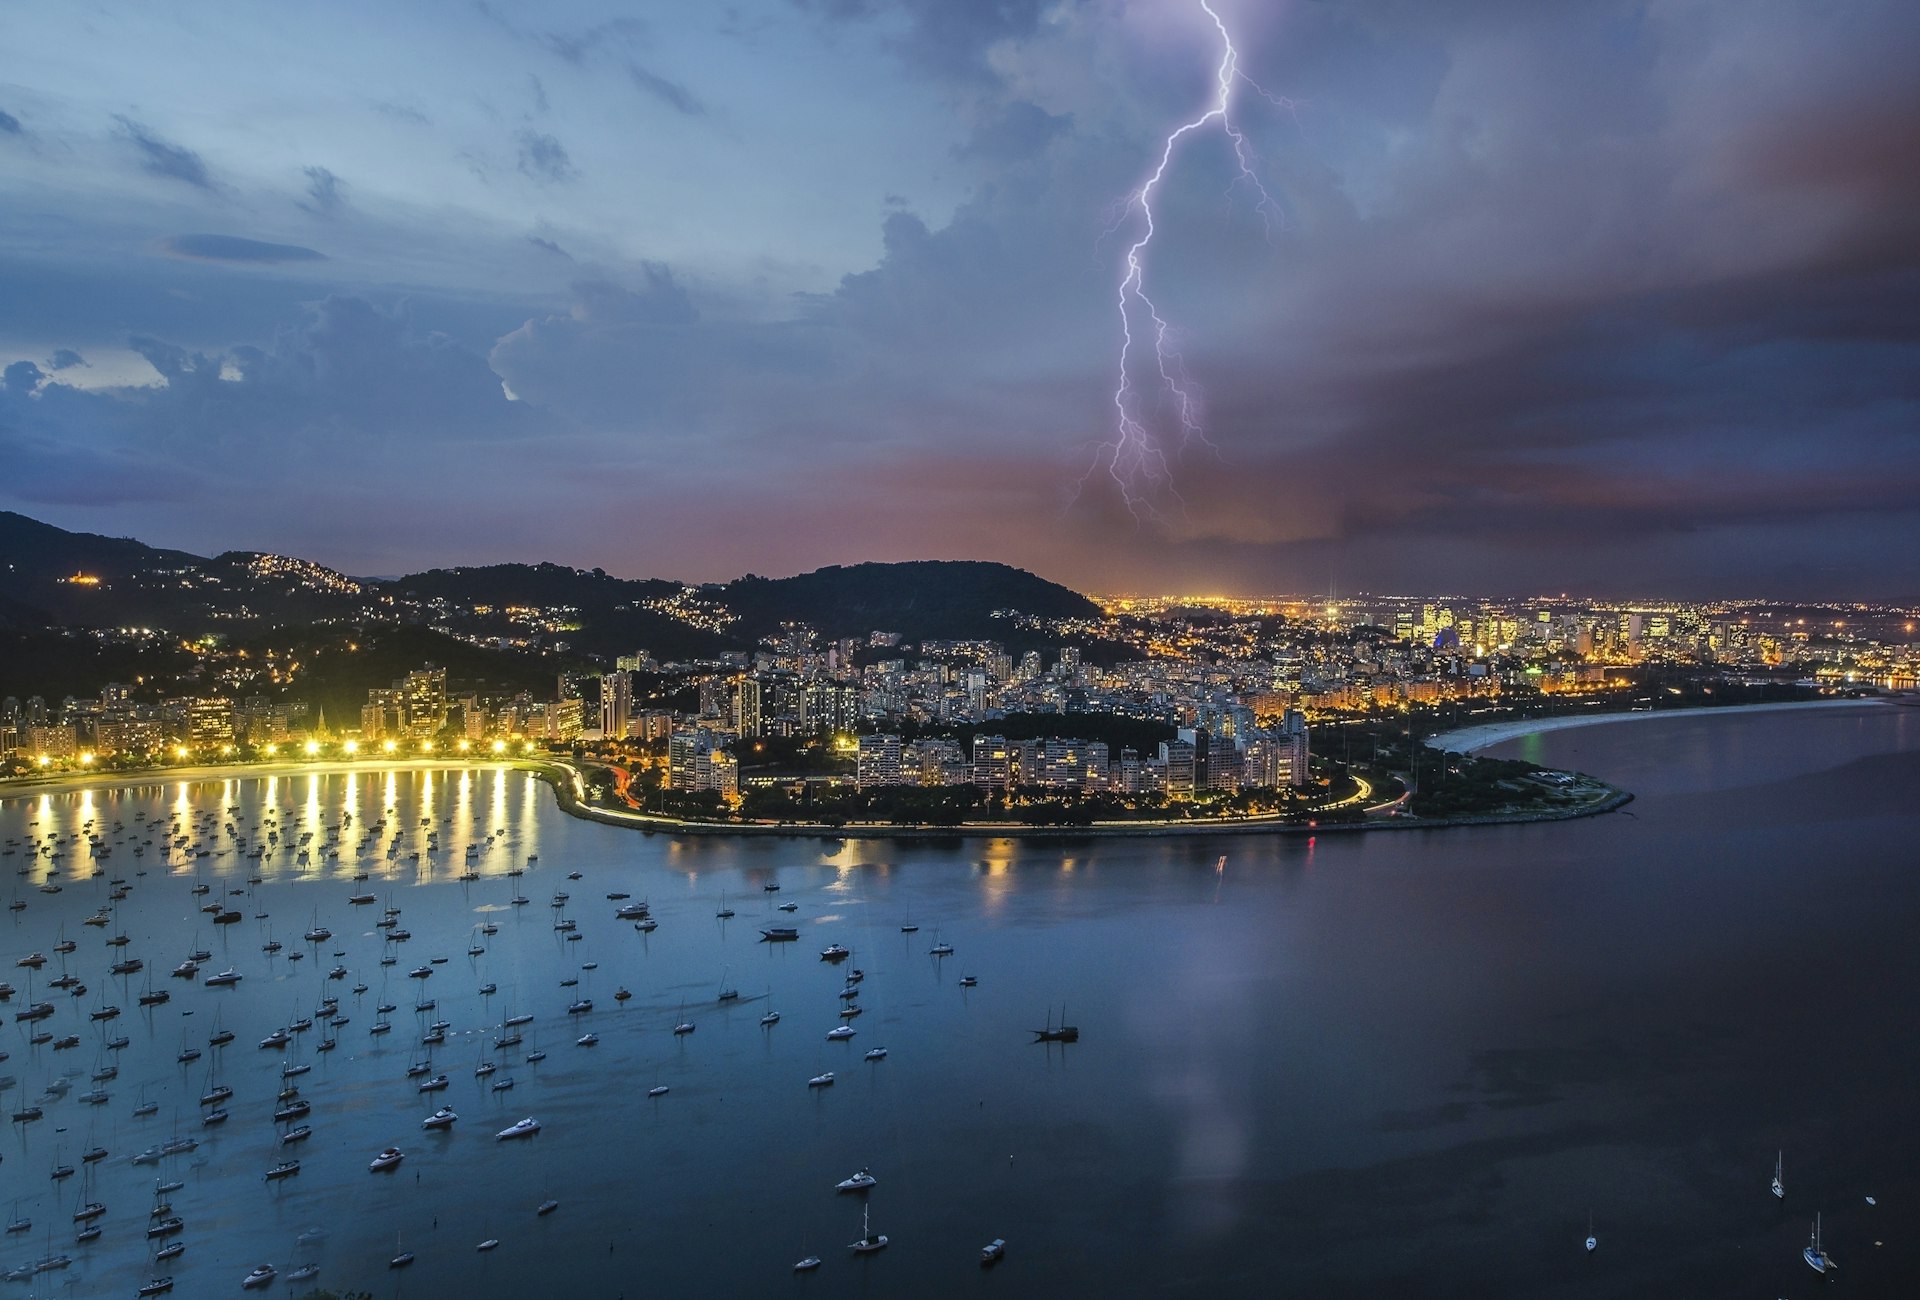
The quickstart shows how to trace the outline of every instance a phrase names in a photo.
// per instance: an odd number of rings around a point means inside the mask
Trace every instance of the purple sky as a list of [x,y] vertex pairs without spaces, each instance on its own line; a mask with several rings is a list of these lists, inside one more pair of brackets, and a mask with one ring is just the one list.
[[1217,132],[1192,136],[1157,196],[1148,271],[1216,448],[1184,454],[1138,521],[1093,462],[1113,430],[1121,259],[1140,227],[1127,202],[1173,127],[1205,110],[1221,46],[1197,0],[688,0],[684,3],[197,5],[183,12],[115,0],[12,14],[0,107],[0,508],[191,550],[281,549],[364,574],[516,558],[696,580],[871,559],[994,558],[1094,591],[1420,590],[1920,599],[1920,6],[1902,2],[1379,0],[1220,4],[1247,73],[1290,108],[1238,84],[1233,116],[1280,218],[1271,233]]

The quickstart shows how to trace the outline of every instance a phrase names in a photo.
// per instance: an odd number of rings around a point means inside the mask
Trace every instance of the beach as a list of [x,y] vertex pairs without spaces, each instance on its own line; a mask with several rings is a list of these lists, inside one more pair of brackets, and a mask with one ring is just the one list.
[[1651,710],[1564,715],[1483,724],[1440,733],[1426,739],[1424,745],[1435,750],[1472,754],[1525,736],[1577,727],[1675,717],[1682,714],[1735,714],[1875,705],[1887,705],[1888,701],[1872,699],[1837,699],[1764,703],[1703,708]]

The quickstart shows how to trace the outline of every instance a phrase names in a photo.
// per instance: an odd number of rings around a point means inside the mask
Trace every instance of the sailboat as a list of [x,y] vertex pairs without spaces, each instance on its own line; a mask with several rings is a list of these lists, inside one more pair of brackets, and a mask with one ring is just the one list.
[[1592,1213],[1590,1209],[1589,1216],[1589,1230],[1585,1240],[1585,1249],[1590,1253],[1597,1249],[1597,1238],[1594,1234]]
[[1817,1212],[1809,1244],[1803,1251],[1803,1257],[1810,1267],[1821,1274],[1837,1269],[1837,1265],[1832,1261],[1823,1249],[1821,1238],[1821,1217]]
[[723,1002],[737,1000],[740,996],[737,987],[730,988],[727,984],[727,975],[730,968],[724,968],[717,1000]]
[[1032,1031],[1035,1035],[1034,1042],[1051,1042],[1072,1043],[1077,1042],[1079,1031],[1077,1027],[1065,1024],[1063,1003],[1062,1024],[1054,1027],[1049,1010],[1046,1029]]
[[1771,1184],[1771,1192],[1777,1198],[1784,1198],[1784,1187],[1782,1179],[1782,1165],[1783,1152],[1777,1152],[1775,1172]]
[[884,1234],[876,1235],[871,1232],[869,1221],[870,1204],[863,1203],[863,1234],[861,1239],[849,1245],[849,1249],[856,1254],[872,1253],[886,1248],[889,1243],[888,1237]]

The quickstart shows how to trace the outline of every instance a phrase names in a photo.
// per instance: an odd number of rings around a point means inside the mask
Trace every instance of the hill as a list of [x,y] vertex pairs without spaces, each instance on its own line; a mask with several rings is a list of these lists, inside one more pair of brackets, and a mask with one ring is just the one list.
[[776,631],[783,621],[803,622],[829,637],[862,636],[873,630],[897,631],[908,640],[986,638],[1007,640],[1014,630],[1008,622],[991,617],[997,611],[1012,610],[1045,618],[1099,618],[1100,607],[1084,596],[1021,569],[997,563],[974,561],[920,561],[832,566],[781,580],[748,576],[726,585],[715,594],[741,621],[741,631],[758,638]]

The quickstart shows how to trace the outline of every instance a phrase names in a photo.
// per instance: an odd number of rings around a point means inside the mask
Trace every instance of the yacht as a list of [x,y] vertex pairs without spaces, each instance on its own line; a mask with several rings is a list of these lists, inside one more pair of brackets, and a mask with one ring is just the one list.
[[795,1263],[793,1267],[794,1272],[806,1272],[814,1270],[820,1267],[822,1262],[819,1256],[808,1256]]
[[820,953],[821,961],[836,962],[844,960],[851,955],[850,950],[839,943],[832,943]]
[[1784,1198],[1784,1186],[1782,1178],[1783,1164],[1783,1152],[1777,1152],[1776,1161],[1776,1168],[1771,1183],[1770,1191],[1777,1198]]
[[575,1040],[578,1046],[588,1047],[597,1045],[599,1041],[599,1036],[595,1033],[590,1032]]
[[243,1289],[254,1289],[264,1287],[270,1284],[277,1275],[277,1270],[270,1264],[263,1264],[253,1269],[243,1280]]
[[863,1167],[859,1172],[835,1184],[836,1192],[863,1192],[876,1185],[877,1181],[868,1168]]
[[229,968],[206,979],[205,985],[209,987],[229,986],[238,984],[243,978],[239,973],[231,968]]
[[658,922],[650,918],[635,923],[635,929],[640,932],[645,933],[649,933],[657,928]]
[[137,1297],[148,1297],[161,1295],[172,1291],[174,1283],[170,1275],[165,1277],[156,1277],[139,1287],[136,1293]]
[[265,1173],[265,1180],[272,1181],[286,1178],[297,1174],[300,1169],[300,1162],[296,1160],[287,1160],[276,1163]]
[[648,1090],[647,1096],[650,1098],[656,1098],[666,1095],[669,1091],[669,1087],[665,1085],[655,1085]]
[[159,1261],[166,1261],[175,1258],[184,1253],[186,1247],[184,1242],[172,1242],[162,1248],[157,1252],[155,1258]]
[[978,982],[976,977],[969,975],[960,977],[959,982],[959,987],[966,988],[971,988],[976,987]]
[[759,1023],[764,1027],[769,1027],[779,1022],[781,1015],[778,1011],[770,1011],[762,1016]]
[[796,927],[776,926],[761,929],[761,933],[765,942],[790,942],[797,941],[800,933]]
[[856,1254],[874,1253],[885,1248],[890,1242],[885,1234],[872,1234],[868,1220],[870,1207],[863,1204],[863,1235],[861,1239],[849,1245],[849,1249]]
[[885,1059],[889,1053],[885,1047],[877,1047],[866,1051],[864,1058],[867,1061],[877,1061]]
[[593,1007],[592,999],[579,999],[569,1004],[567,1014],[574,1015],[589,1013]]
[[929,951],[930,955],[943,957],[953,955],[954,949],[950,943],[940,942],[932,946]]
[[832,1072],[826,1072],[808,1079],[809,1088],[816,1088],[833,1086],[836,1078]]
[[985,1266],[994,1264],[1004,1257],[1006,1242],[1000,1238],[995,1238],[981,1249],[981,1264]]
[[370,1163],[368,1167],[370,1172],[378,1172],[392,1169],[398,1166],[405,1158],[404,1153],[397,1148],[389,1147],[378,1154]]
[[505,1026],[512,1027],[531,1023],[534,1019],[533,1014],[521,1014],[508,1017],[503,1022]]
[[183,1220],[176,1216],[170,1216],[149,1227],[146,1231],[147,1238],[154,1239],[179,1234],[184,1228]]
[[319,1271],[319,1264],[310,1262],[292,1270],[287,1276],[289,1282],[296,1282],[308,1280],[316,1276]]
[[280,1137],[279,1141],[282,1146],[289,1145],[306,1140],[311,1137],[313,1131],[311,1125],[300,1125],[288,1131]]
[[558,1209],[560,1202],[556,1199],[548,1199],[538,1206],[536,1212],[537,1216],[545,1216],[552,1213]]
[[616,912],[616,919],[631,920],[645,919],[649,913],[649,906],[644,903],[631,903],[620,906]]
[[530,1117],[518,1121],[496,1134],[496,1140],[506,1140],[533,1136],[540,1131],[541,1126],[537,1120]]
[[1585,1250],[1590,1253],[1596,1250],[1598,1244],[1597,1237],[1594,1233],[1592,1215],[1590,1210],[1589,1217],[1589,1230],[1584,1243]]
[[1803,1251],[1803,1259],[1816,1272],[1822,1274],[1837,1270],[1837,1266],[1823,1249],[1821,1237],[1821,1216],[1817,1214],[1808,1246]]
[[499,1243],[499,1239],[495,1238],[487,1238],[477,1245],[476,1250],[480,1252],[485,1252],[490,1251],[498,1247]]
[[423,1129],[449,1129],[458,1119],[457,1115],[450,1107],[441,1107],[421,1123]]
[[850,1025],[840,1025],[829,1031],[826,1036],[828,1040],[839,1041],[849,1039],[854,1036],[856,1031]]
[[416,1090],[421,1094],[443,1090],[449,1087],[450,1083],[449,1077],[444,1074],[439,1074],[421,1082]]

